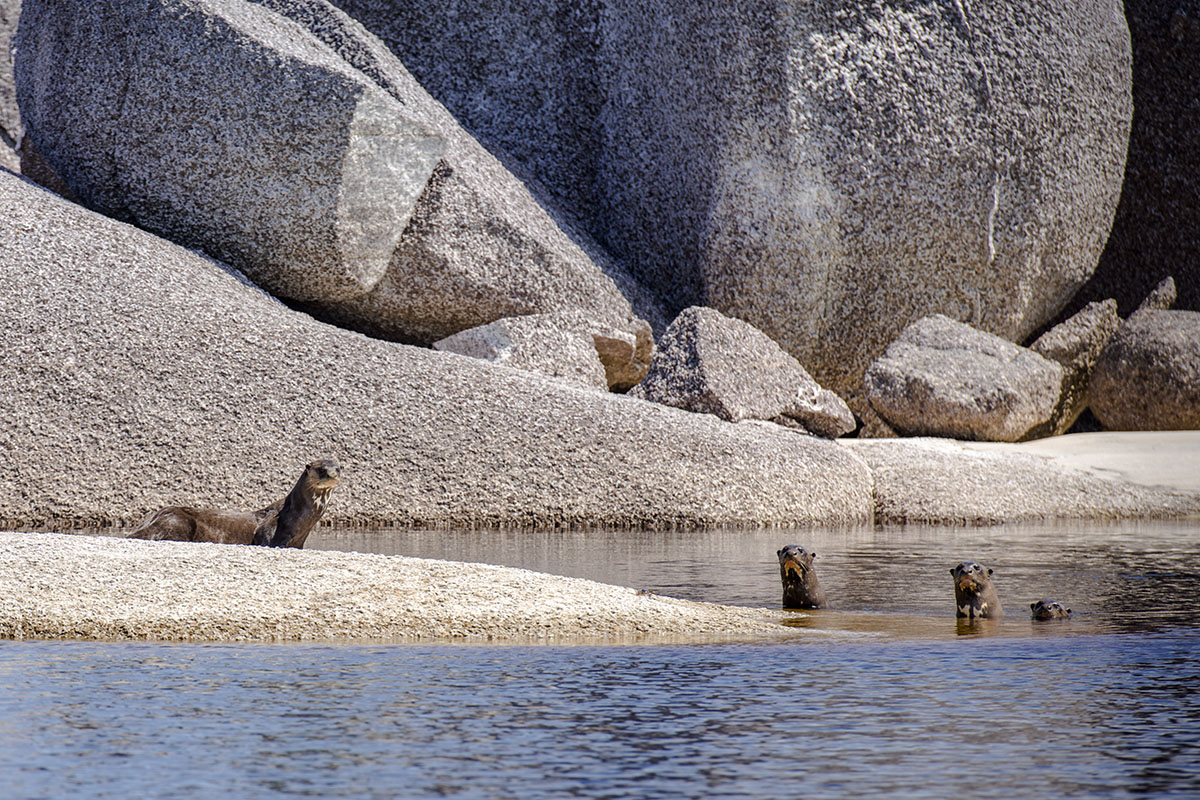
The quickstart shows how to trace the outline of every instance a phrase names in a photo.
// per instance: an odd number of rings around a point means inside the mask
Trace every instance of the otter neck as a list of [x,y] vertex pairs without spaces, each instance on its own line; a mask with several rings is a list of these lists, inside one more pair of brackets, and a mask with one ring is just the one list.
[[274,547],[302,547],[309,533],[319,520],[326,506],[331,488],[323,489],[310,488],[306,482],[306,476],[302,476],[295,486],[285,499],[279,513],[275,534],[270,543]]

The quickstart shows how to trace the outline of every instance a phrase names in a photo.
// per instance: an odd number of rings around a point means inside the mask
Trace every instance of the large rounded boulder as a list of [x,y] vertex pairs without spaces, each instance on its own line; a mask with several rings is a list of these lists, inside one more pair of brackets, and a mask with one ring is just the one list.
[[806,364],[821,383],[837,390],[854,389],[867,365],[913,320],[938,312],[1011,340],[1021,340],[1054,316],[1093,272],[1109,232],[1121,185],[1131,118],[1129,33],[1119,5],[1092,0],[1062,2],[855,4],[824,0],[802,3],[705,2],[681,4],[659,0],[614,0],[603,14],[605,62],[612,75],[602,128],[605,139],[599,179],[605,210],[601,238],[679,308],[700,301],[752,323]]

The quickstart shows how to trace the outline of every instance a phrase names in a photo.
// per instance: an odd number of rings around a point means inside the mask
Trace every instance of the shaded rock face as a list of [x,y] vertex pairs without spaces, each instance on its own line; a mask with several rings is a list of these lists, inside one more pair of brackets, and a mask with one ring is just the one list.
[[699,413],[709,413],[733,422],[750,419],[771,420],[781,417],[784,424],[795,424],[816,435],[833,439],[854,429],[854,418],[842,400],[835,394],[820,387],[795,359],[750,324],[725,316],[713,309],[696,306],[683,310],[661,338],[646,378],[629,393],[633,396]]
[[937,314],[912,323],[868,369],[863,381],[870,404],[892,428],[905,435],[944,436],[965,439],[1010,442],[1021,440],[1032,430],[1049,422],[1057,405],[1064,372],[1061,365],[1003,339]]
[[[381,337],[422,344],[506,316],[575,308],[629,333],[644,326],[626,295],[657,315],[656,301],[583,235],[568,230],[414,81],[392,54],[353,20],[323,0],[156,0],[145,5],[31,0],[20,25],[18,88],[37,147],[87,205],[230,261],[261,285],[324,318]],[[38,77],[63,73],[69,81]]]
[[[420,198],[383,279],[369,292],[345,302],[327,302],[314,310],[326,319],[384,338],[425,343],[504,317],[565,310],[585,312],[591,318],[634,334],[642,347],[652,346],[643,331],[647,322],[658,332],[668,323],[659,298],[614,261],[533,182],[527,187],[459,125],[458,121],[423,89],[384,45],[357,22],[324,0],[255,0],[296,21],[409,108],[415,108],[447,140],[447,151]],[[438,7],[431,17],[444,21],[446,9]],[[569,94],[573,103],[581,99],[573,89]]]
[[1158,283],[1139,305],[1134,313],[1145,310],[1168,310],[1173,306],[1178,298],[1173,276],[1168,276]]
[[1093,374],[1091,410],[1107,430],[1179,430],[1200,428],[1200,311],[1143,310],[1132,315],[1112,338],[1100,357]]
[[1061,435],[1069,430],[1088,405],[1091,373],[1104,348],[1121,324],[1115,300],[1109,299],[1102,303],[1091,303],[1072,317],[1048,331],[1031,344],[1030,349],[1035,353],[1060,364],[1063,368],[1063,381],[1058,404],[1053,416],[1047,425],[1032,432],[1029,438],[1036,438],[1042,435]]
[[335,457],[349,476],[324,518],[341,524],[668,525],[869,522],[872,478],[863,461],[838,444],[761,426],[740,426],[603,392],[583,392],[550,380],[431,350],[380,341],[317,322],[236,279],[220,263],[65,201],[17,177],[0,172],[0,324],[6,335],[0,374],[6,413],[20,425],[0,425],[0,452],[22,454],[16,467],[0,472],[0,527],[137,522],[148,511],[168,504],[254,508],[275,479],[319,452]]
[[909,322],[937,311],[1012,340],[1020,340],[1055,314],[1091,274],[1107,237],[1121,183],[1130,117],[1128,30],[1111,1],[1019,3],[849,4],[828,0],[804,3],[673,3],[662,0],[619,0],[608,5],[603,18],[605,65],[613,70],[600,179],[606,211],[603,239],[678,306],[700,301],[755,325],[807,365],[822,384],[842,393],[855,387],[865,368]]
[[1132,41],[1134,110],[1123,187],[1111,234],[1093,277],[1083,288],[1069,310],[1103,298],[1116,298],[1121,315],[1130,315],[1144,295],[1163,277],[1173,273],[1179,280],[1179,308],[1200,311],[1200,211],[1200,136],[1200,96],[1195,89],[1200,83],[1200,4],[1192,0],[1126,0],[1124,7]]
[[602,3],[597,0],[530,0],[526,2],[479,0],[333,0],[386,44],[427,90],[448,108],[463,126],[491,147],[497,147],[545,186],[553,197],[582,219],[595,218],[601,111],[606,98],[600,61],[600,23]]

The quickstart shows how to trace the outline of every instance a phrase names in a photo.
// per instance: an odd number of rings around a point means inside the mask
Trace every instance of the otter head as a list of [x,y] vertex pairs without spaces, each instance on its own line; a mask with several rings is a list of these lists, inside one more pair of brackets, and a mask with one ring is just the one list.
[[989,584],[993,569],[987,569],[974,562],[962,562],[950,570],[954,580],[956,592],[964,592],[970,594],[978,594]]
[[950,569],[954,582],[957,617],[1000,617],[1003,612],[990,578],[993,571],[973,562],[962,562]]
[[1036,620],[1046,620],[1069,617],[1072,612],[1061,603],[1047,599],[1041,599],[1030,604],[1032,618]]
[[812,568],[816,553],[811,553],[801,546],[795,545],[788,545],[777,551],[781,578],[784,582],[797,581],[804,581]]
[[305,469],[305,483],[316,491],[325,492],[335,487],[340,482],[340,467],[333,459],[318,459],[307,465]]

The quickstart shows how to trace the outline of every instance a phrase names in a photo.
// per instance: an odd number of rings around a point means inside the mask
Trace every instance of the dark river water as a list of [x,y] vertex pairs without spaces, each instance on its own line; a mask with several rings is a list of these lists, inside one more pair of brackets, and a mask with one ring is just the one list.
[[[205,645],[63,642],[0,642],[0,798],[419,797],[493,798],[1200,797],[1200,523],[1087,526],[796,531],[607,532],[323,531],[309,546],[493,562],[585,577],[701,600],[778,607],[780,593],[774,550],[791,541],[815,550],[822,583],[837,608],[798,619],[795,638],[764,643],[552,646],[330,644],[310,645]],[[975,626],[956,622],[949,568],[967,558],[991,567],[1007,616]],[[1075,611],[1068,621],[1032,622],[1027,604],[1044,595],[1063,601]]]

